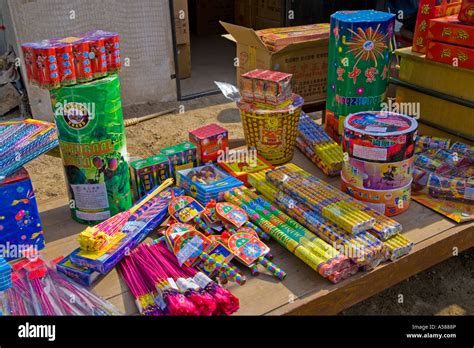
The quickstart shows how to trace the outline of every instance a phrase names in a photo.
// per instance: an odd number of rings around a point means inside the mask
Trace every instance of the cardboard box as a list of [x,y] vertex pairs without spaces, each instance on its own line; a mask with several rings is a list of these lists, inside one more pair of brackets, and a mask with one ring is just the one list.
[[234,20],[235,24],[246,27],[255,28],[256,23],[257,3],[255,0],[235,0],[234,2],[235,12],[235,16]]
[[189,44],[190,42],[189,25],[189,21],[188,0],[173,0],[174,16],[175,25],[176,41],[176,45],[185,44]]
[[444,17],[429,20],[428,39],[432,41],[437,41],[459,45],[474,48],[474,24],[464,23],[458,20],[457,15],[450,16]]
[[201,164],[217,161],[219,157],[219,155],[224,154],[228,146],[228,130],[214,123],[189,131],[189,139],[197,148],[197,153],[198,159]]
[[191,53],[190,44],[183,44],[177,46],[178,52],[178,60],[179,74],[179,78],[182,79],[189,78],[191,75]]
[[459,11],[458,18],[460,21],[474,23],[474,0],[463,0],[461,4],[460,13]]
[[223,21],[234,22],[234,2],[227,0],[194,0],[196,8],[196,35],[206,35],[219,34],[223,32],[223,30],[218,21]]
[[427,48],[426,58],[432,60],[447,64],[461,68],[474,69],[474,48],[470,48],[462,46],[450,44],[442,42],[430,41]]
[[237,43],[237,56],[239,60],[239,64],[236,70],[237,76],[237,86],[241,86],[241,75],[251,70],[258,69],[279,71],[289,73],[293,75],[292,82],[293,92],[302,96],[307,103],[325,100],[326,96],[327,65],[328,63],[328,39],[319,39],[289,44],[289,45],[277,52],[272,52],[259,37],[253,29],[243,27],[223,22],[221,23],[230,35],[225,35],[226,38]]
[[172,176],[176,178],[176,171],[183,169],[193,168],[198,166],[197,147],[193,143],[189,142],[184,142],[169,147],[163,148],[159,151],[164,155],[167,156],[170,162],[171,166],[171,172]]
[[262,17],[257,16],[256,19],[255,28],[257,29],[261,29],[274,28],[281,27],[281,20],[274,20]]
[[257,15],[258,17],[280,22],[281,20],[281,0],[258,0],[257,3]]
[[130,170],[132,185],[135,195],[135,199],[141,198],[165,180],[171,177],[171,170],[168,158],[165,155],[159,154],[144,159],[140,159],[130,163]]

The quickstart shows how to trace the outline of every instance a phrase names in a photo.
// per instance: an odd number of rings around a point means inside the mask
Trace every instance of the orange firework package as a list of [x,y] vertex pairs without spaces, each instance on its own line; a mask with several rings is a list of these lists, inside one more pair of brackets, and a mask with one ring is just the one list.
[[461,8],[459,13],[458,18],[460,21],[474,23],[474,0],[463,0],[461,4]]
[[227,172],[244,183],[246,186],[250,186],[248,182],[248,175],[256,173],[261,171],[265,171],[270,169],[274,169],[273,165],[271,164],[262,157],[255,152],[253,154],[251,150],[245,149],[239,150],[233,150],[229,151],[226,157],[226,160],[217,162],[218,165]]
[[428,48],[426,58],[435,61],[443,63],[457,66],[461,68],[474,69],[474,48],[465,47],[441,42],[432,41],[428,43]]
[[290,100],[292,92],[291,84],[292,74],[268,70],[256,69],[242,75],[240,90],[243,100],[247,102],[255,102],[264,103],[275,106],[280,105]]
[[441,0],[440,3],[436,0],[419,0],[418,11],[413,40],[412,51],[420,53],[426,53],[428,42],[428,30],[429,20],[436,18],[458,14],[459,12],[461,2],[456,0],[456,1]]
[[464,23],[458,20],[457,14],[456,15],[429,20],[428,39],[434,41],[438,41],[452,44],[465,46],[474,48],[474,24]]

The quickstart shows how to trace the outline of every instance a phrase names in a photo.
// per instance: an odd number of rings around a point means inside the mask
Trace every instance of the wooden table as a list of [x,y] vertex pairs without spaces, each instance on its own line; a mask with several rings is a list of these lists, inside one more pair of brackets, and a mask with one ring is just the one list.
[[[407,278],[451,257],[455,254],[474,246],[474,222],[457,224],[412,200],[409,210],[395,219],[403,224],[404,234],[416,244],[411,253],[395,262],[388,262],[369,272],[360,272],[340,283],[335,285],[319,276],[295,256],[282,248],[276,242],[270,242],[274,260],[288,274],[282,283],[272,276],[262,274],[257,277],[250,276],[250,272],[244,271],[248,281],[244,286],[230,285],[230,289],[240,300],[241,307],[237,314],[246,315],[261,315],[265,314],[276,315],[286,314],[297,315],[326,315],[335,314],[388,288]],[[49,259],[68,254],[78,246],[76,240],[77,234],[85,228],[71,219],[67,201],[63,199],[40,205],[41,216],[47,245],[43,254]],[[97,282],[93,288],[97,293],[114,304],[122,311],[128,314],[137,314],[137,309],[133,299],[126,285],[115,269]],[[327,180],[319,170],[296,149],[294,163],[317,176]],[[334,178],[327,181],[338,187],[340,179]],[[149,237],[156,238],[157,234],[153,232]]]

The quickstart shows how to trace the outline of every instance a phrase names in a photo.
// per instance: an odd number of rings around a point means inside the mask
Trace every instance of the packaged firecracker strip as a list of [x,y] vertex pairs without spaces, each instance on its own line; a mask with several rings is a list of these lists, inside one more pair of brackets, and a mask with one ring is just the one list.
[[421,135],[418,135],[416,139],[415,148],[415,154],[429,150],[434,149],[449,149],[450,145],[450,139],[446,138],[437,137]]
[[428,45],[426,56],[427,59],[435,61],[442,63],[452,65],[461,68],[474,69],[474,48],[470,48],[452,44],[442,42],[430,41]]
[[264,103],[276,106],[291,99],[292,93],[291,82],[292,74],[268,70],[256,69],[242,75],[240,90],[243,100],[247,102],[257,102]]
[[[115,239],[97,251],[89,251],[79,248],[73,251],[69,256],[72,263],[78,266],[89,268],[102,274],[108,273],[127,253],[138,245],[149,233],[163,222],[168,215],[168,205],[173,195],[178,196],[185,194],[180,188],[169,188],[160,193],[149,200],[130,216],[126,222],[115,235]],[[115,224],[113,216],[110,224]],[[108,226],[102,225],[103,230]],[[143,200],[147,199],[146,195]]]
[[243,209],[252,221],[269,234],[282,246],[295,255],[322,276],[334,283],[338,282],[357,272],[357,266],[351,263],[347,257],[340,253],[334,248],[313,234],[298,223],[257,195],[248,189],[242,187],[230,190],[224,195],[227,201],[236,205]]
[[428,35],[428,39],[432,41],[437,41],[457,45],[474,48],[474,24],[461,22],[456,15],[448,16],[429,20]]
[[291,217],[300,223],[323,240],[345,255],[355,264],[369,268],[373,268],[386,259],[387,254],[381,241],[366,231],[353,235],[348,233],[318,214],[313,211],[303,204],[293,199],[288,195],[283,192],[278,190],[275,186],[266,181],[265,175],[262,171],[261,173],[252,174],[249,179],[253,187],[268,200],[275,203],[281,209]]
[[418,6],[418,10],[414,32],[412,50],[419,53],[426,53],[428,37],[429,20],[446,16],[456,15],[460,9],[460,0],[449,1],[447,0],[420,0]]
[[383,242],[384,246],[388,253],[388,258],[392,261],[394,261],[405,255],[410,253],[414,245],[415,244],[402,234],[398,233],[397,234]]
[[78,266],[72,263],[69,256],[68,257],[64,257],[61,261],[56,264],[56,269],[58,272],[63,274],[77,283],[87,287],[92,285],[98,278],[101,274],[92,269],[84,267]]
[[370,10],[362,10],[360,11],[339,11],[331,15],[331,33],[329,43],[327,91],[325,130],[336,142],[340,143],[345,117],[353,113],[372,110],[380,110],[385,99],[389,81],[391,49],[391,42],[394,32],[395,14]]
[[281,28],[275,28],[259,30],[255,32],[267,46],[272,51],[276,52],[286,47],[287,45],[300,42],[321,39],[327,39],[329,36],[329,31],[330,27],[329,23],[321,23],[317,24],[312,24],[300,26],[296,26]]
[[389,238],[402,230],[402,225],[396,221],[388,217],[381,213],[374,210],[365,204],[342,192],[328,183],[316,177],[294,164],[290,163],[282,167],[291,176],[302,177],[310,183],[316,184],[331,193],[335,198],[350,204],[353,208],[358,209],[375,219],[375,223],[371,229],[377,236],[381,240],[385,240]]
[[465,22],[474,23],[474,1],[472,0],[462,0],[460,11],[458,15],[458,19],[461,21]]
[[199,163],[204,164],[217,161],[220,155],[225,155],[226,151],[228,148],[228,130],[216,124],[212,123],[196,129],[189,131],[189,139],[197,148],[197,154]]
[[172,177],[176,179],[176,172],[183,169],[198,167],[197,146],[190,142],[184,142],[172,146],[160,149],[160,152],[168,158],[170,162],[171,168],[171,173]]
[[197,199],[201,204],[206,205],[210,200],[220,201],[224,200],[224,193],[232,188],[242,186],[243,182],[237,179],[231,175],[214,165],[206,165],[195,168],[187,169],[178,171],[176,175],[176,185],[182,188],[191,196]]
[[119,37],[117,33],[98,30],[66,37],[58,37],[35,42],[22,44],[22,49],[25,61],[26,74],[29,82],[41,88],[51,89],[87,82],[105,76],[109,73],[116,73],[121,68]]
[[0,122],[0,179],[12,174],[24,165],[33,159],[59,145],[57,130],[53,123],[30,119],[20,121],[14,121]]
[[130,170],[133,190],[136,195],[136,199],[142,198],[145,195],[155,187],[159,185],[165,180],[171,177],[171,168],[169,160],[165,155],[159,154],[147,158],[133,161],[130,164]]
[[38,250],[44,249],[45,244],[42,226],[39,214],[34,191],[31,180],[26,169],[22,168],[0,181],[0,246],[3,251],[10,251],[3,256],[8,261],[22,257],[21,252],[31,248]]
[[[248,180],[248,175],[259,172],[263,170],[274,169],[273,165],[267,161],[262,157],[254,150],[244,149],[239,150],[231,150],[227,153],[225,161],[217,161],[218,166],[233,176],[241,181],[247,186],[249,186]],[[256,154],[252,159],[252,153]]]
[[376,162],[384,163],[399,162],[410,158],[414,155],[415,142],[417,134],[418,123],[414,118],[404,115],[390,112],[380,111],[353,113],[344,120],[343,151],[348,153],[349,157]]
[[[300,120],[298,126],[298,133],[297,146],[304,153],[328,176],[333,176],[338,175],[341,170],[343,161],[343,153],[341,147],[330,137],[325,133],[322,127],[316,124],[308,115],[303,112],[301,112]],[[306,144],[311,148],[307,151],[305,145]]]

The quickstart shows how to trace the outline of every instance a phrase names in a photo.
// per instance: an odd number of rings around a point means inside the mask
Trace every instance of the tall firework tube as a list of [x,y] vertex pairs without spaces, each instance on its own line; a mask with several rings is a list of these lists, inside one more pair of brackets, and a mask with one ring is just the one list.
[[127,159],[126,143],[120,95],[120,82],[117,75],[113,75],[95,81],[78,85],[64,87],[51,91],[52,101],[56,125],[58,130],[60,149],[67,179],[72,217],[78,222],[93,225],[97,224],[120,212],[127,210],[132,206],[132,197],[130,191],[130,180]]
[[384,101],[389,79],[390,43],[393,36],[395,16],[396,15],[372,10],[364,10],[360,11],[340,11],[333,14],[330,21],[331,26],[328,59],[327,99],[326,120],[326,131],[335,141],[340,142],[343,128],[343,122],[345,117],[354,112],[383,109],[381,103]]

